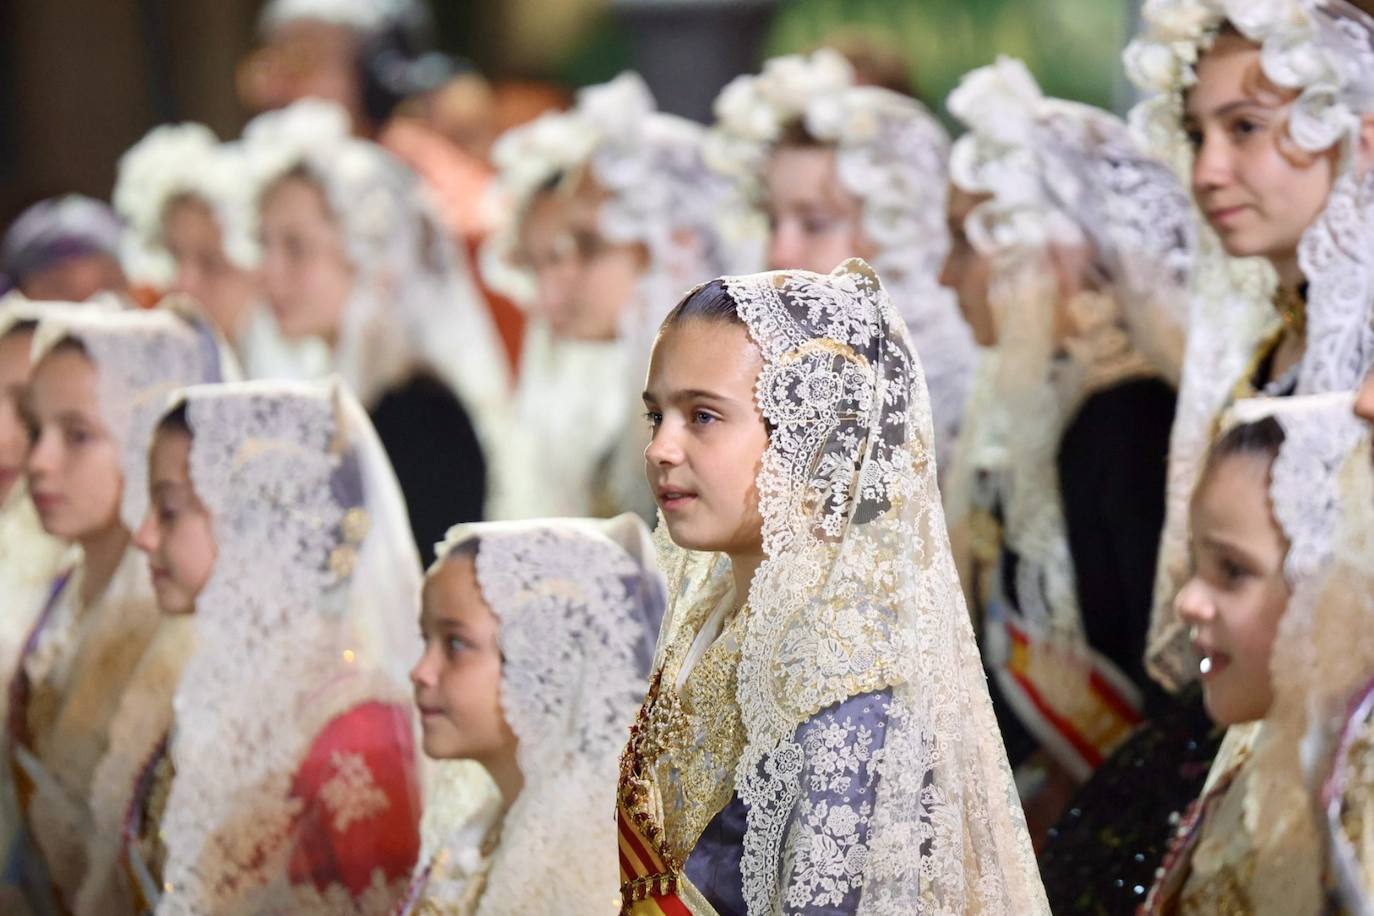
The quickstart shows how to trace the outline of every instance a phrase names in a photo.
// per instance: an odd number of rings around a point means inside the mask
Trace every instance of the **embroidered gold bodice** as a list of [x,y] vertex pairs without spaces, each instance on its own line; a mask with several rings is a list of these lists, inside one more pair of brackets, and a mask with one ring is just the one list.
[[737,678],[747,607],[729,616],[718,635],[693,664],[679,687],[678,681],[703,625],[720,609],[719,601],[697,603],[691,618],[681,622],[669,644],[640,718],[640,727],[627,752],[637,769],[651,776],[657,798],[650,818],[661,826],[668,853],[681,865],[710,821],[729,802],[734,793],[734,771],[746,741],[737,698]]

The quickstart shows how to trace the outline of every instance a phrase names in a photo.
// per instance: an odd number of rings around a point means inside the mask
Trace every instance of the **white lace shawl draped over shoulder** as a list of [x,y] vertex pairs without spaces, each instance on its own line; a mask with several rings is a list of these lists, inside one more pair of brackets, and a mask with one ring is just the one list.
[[335,352],[335,367],[368,407],[409,369],[430,368],[459,396],[486,448],[493,442],[508,395],[510,375],[495,325],[468,271],[465,257],[445,231],[418,178],[399,160],[378,145],[351,136],[347,114],[336,104],[308,99],[256,118],[245,129],[244,142],[255,195],[259,198],[277,180],[299,168],[322,187],[328,208],[338,222],[355,277]]
[[[735,771],[735,788],[748,811],[742,863],[743,891],[750,914],[804,913],[859,892],[858,914],[1048,913],[949,546],[936,480],[930,409],[923,372],[902,321],[871,267],[852,259],[827,276],[793,270],[724,279],[765,362],[755,392],[771,434],[757,482],[765,557],[749,589],[736,693],[747,743]],[[713,576],[729,573],[719,556],[675,548],[663,538],[659,554],[673,600],[672,620],[687,619]],[[836,720],[814,735],[802,726],[823,722],[822,710],[872,690],[883,709],[881,751],[864,751],[874,742]],[[843,789],[843,773],[826,767],[841,752],[862,757],[875,789],[858,793]],[[675,637],[670,619],[660,640],[659,653]]]
[[189,461],[192,484],[211,516],[217,549],[215,568],[196,605],[196,650],[186,665],[176,696],[176,725],[171,749],[177,775],[161,823],[168,856],[163,875],[169,888],[157,912],[188,914],[238,912],[258,897],[253,912],[315,912],[376,912],[376,905],[342,896],[309,901],[310,888],[285,887],[293,833],[292,779],[320,731],[338,716],[367,701],[408,705],[407,672],[421,648],[412,622],[420,591],[420,566],[398,485],[366,414],[338,379],[322,383],[248,383],[190,388],[182,396],[193,438]]
[[[1311,916],[1325,911],[1321,846],[1312,787],[1351,696],[1370,675],[1368,645],[1359,665],[1345,641],[1361,642],[1358,629],[1334,634],[1324,616],[1361,606],[1358,594],[1341,594],[1334,609],[1324,591],[1340,531],[1349,530],[1343,498],[1353,463],[1365,465],[1354,472],[1367,477],[1370,460],[1368,426],[1354,416],[1350,394],[1333,394],[1239,401],[1228,414],[1223,427],[1273,417],[1283,429],[1284,440],[1270,470],[1269,497],[1274,516],[1289,544],[1283,572],[1292,593],[1276,634],[1270,662],[1274,700],[1255,730],[1249,757],[1229,791],[1241,791],[1242,825],[1255,861],[1242,889],[1258,915]],[[1235,765],[1223,754],[1214,768],[1213,781],[1219,768]],[[1205,824],[1198,855],[1208,847]],[[1367,517],[1368,507],[1358,506],[1354,514]],[[1194,861],[1194,872],[1210,863]]]
[[838,52],[823,48],[808,56],[792,55],[769,60],[760,74],[738,77],[725,87],[715,102],[716,121],[705,140],[706,163],[736,183],[738,210],[730,224],[744,226],[764,195],[763,180],[768,160],[787,127],[799,123],[814,138],[835,148],[839,184],[861,202],[861,229],[874,248],[872,260],[906,325],[925,368],[935,422],[936,443],[942,463],[951,458],[972,383],[977,351],[953,293],[937,282],[949,242],[945,218],[949,138],[942,125],[917,100],[877,87],[856,85],[851,66]]
[[[1195,65],[1225,23],[1260,47],[1263,75],[1277,86],[1295,92],[1287,127],[1290,139],[1304,151],[1318,153],[1335,147],[1340,153],[1338,174],[1323,211],[1305,231],[1297,254],[1306,283],[1306,348],[1298,369],[1296,392],[1306,394],[1355,389],[1374,359],[1374,172],[1360,173],[1354,152],[1361,117],[1374,113],[1374,18],[1344,0],[1148,0],[1143,9],[1141,32],[1123,53],[1127,75],[1143,90],[1153,94],[1132,111],[1131,122],[1159,156],[1186,172],[1193,158],[1182,124],[1184,94],[1196,81]],[[1232,261],[1218,253],[1196,271],[1185,363],[1170,458],[1168,515],[1162,544],[1147,662],[1153,674],[1168,687],[1177,687],[1195,677],[1196,663],[1171,603],[1186,574],[1186,509],[1218,416],[1274,314],[1267,304],[1274,277],[1268,267]],[[1214,250],[1219,244],[1210,236],[1207,247]]]
[[[436,565],[475,545],[478,585],[499,624],[498,639],[503,658],[500,705],[519,742],[516,756],[525,784],[504,817],[485,887],[471,913],[488,916],[560,912],[595,916],[615,911],[618,885],[614,808],[618,756],[643,694],[666,598],[647,530],[637,517],[627,514],[605,521],[558,519],[470,524],[455,527],[437,551]],[[453,869],[432,871],[423,899],[438,906],[472,898],[464,868],[477,860],[484,833],[456,823],[444,852]]]
[[[1062,437],[1086,397],[1128,380],[1154,377],[1175,383],[1183,357],[1188,284],[1195,248],[1194,216],[1188,194],[1169,168],[1142,151],[1121,119],[1089,106],[1045,97],[1022,61],[1006,58],[966,75],[950,97],[949,108],[970,130],[953,145],[951,181],[968,194],[986,196],[969,214],[965,229],[974,247],[990,264],[989,297],[999,328],[991,395],[976,423],[977,442],[965,443],[972,459],[960,474],[988,474],[995,481],[1008,547],[1017,554],[1018,624],[1087,666],[1087,646],[1063,511],[1057,460]],[[1083,254],[1086,289],[1073,295],[1061,289],[1055,262],[1066,251]],[[1060,343],[1053,338],[1062,310],[1077,327]],[[1076,754],[1069,752],[1070,767],[1083,767]]]

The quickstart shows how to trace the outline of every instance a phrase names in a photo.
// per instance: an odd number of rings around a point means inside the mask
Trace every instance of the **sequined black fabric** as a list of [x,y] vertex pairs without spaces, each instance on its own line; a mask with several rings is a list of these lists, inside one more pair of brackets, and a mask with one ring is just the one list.
[[1132,914],[1147,895],[1182,812],[1199,795],[1223,734],[1206,716],[1199,687],[1192,685],[1159,715],[1142,725],[1130,739],[1099,768],[1074,798],[1062,820],[1051,829],[1040,857],[1040,866],[1051,909],[1056,914],[1101,914],[1105,916]]

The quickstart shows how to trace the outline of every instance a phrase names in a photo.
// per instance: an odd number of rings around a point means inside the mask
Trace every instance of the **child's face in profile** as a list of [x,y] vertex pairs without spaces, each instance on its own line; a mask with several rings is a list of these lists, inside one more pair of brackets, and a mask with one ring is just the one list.
[[76,541],[102,533],[120,524],[119,505],[124,485],[118,446],[99,413],[97,397],[97,374],[95,364],[77,350],[58,347],[36,364],[26,398],[25,413],[31,443],[26,463],[30,494],[44,530],[55,537]]
[[134,538],[135,545],[146,554],[159,608],[166,614],[194,613],[196,601],[213,571],[217,554],[210,514],[195,493],[189,474],[190,435],[180,430],[160,430],[155,436],[150,452],[149,469],[149,509]]
[[1204,477],[1193,502],[1190,521],[1195,572],[1176,597],[1177,614],[1191,626],[1194,648],[1203,661],[1202,679],[1206,709],[1213,720],[1225,726],[1264,718],[1272,702],[1271,655],[1281,617],[1287,606],[1290,590],[1282,570],[1289,546],[1271,511],[1268,487],[1269,460],[1265,457],[1239,453],[1222,458]]
[[499,622],[480,592],[473,556],[457,555],[440,564],[428,577],[424,588],[420,625],[425,648],[411,675],[416,704],[421,715],[424,753],[435,759],[472,759],[485,765],[513,759],[516,739],[506,720],[500,701],[502,660],[498,639]]
[[645,452],[647,477],[674,542],[687,549],[720,551],[732,555],[751,555],[761,552],[761,527],[756,480],[769,438],[754,393],[762,363],[761,353],[742,324],[691,318],[664,328],[654,346],[644,399],[653,437]]

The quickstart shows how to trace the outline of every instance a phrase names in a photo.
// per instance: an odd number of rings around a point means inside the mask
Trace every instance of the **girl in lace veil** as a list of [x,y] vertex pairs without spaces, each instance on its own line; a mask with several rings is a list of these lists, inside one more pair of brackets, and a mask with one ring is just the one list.
[[654,433],[645,464],[663,514],[657,546],[671,597],[648,694],[622,759],[618,797],[623,897],[628,913],[1047,913],[947,539],[936,481],[931,420],[922,371],[898,314],[869,265],[852,259],[828,275],[789,271],[723,278],[694,290],[668,317],[655,346],[645,398]]
[[139,767],[122,773],[130,808],[120,830],[132,892],[158,913],[385,913],[397,904],[419,849],[420,785],[412,722],[404,685],[405,664],[418,649],[403,608],[418,599],[420,569],[397,483],[363,409],[338,381],[319,383],[249,383],[188,388],[160,422],[152,453],[160,491],[139,540],[159,574],[159,599],[191,624],[195,647],[176,688],[174,721]]
[[[1230,416],[1235,425],[1217,440],[1195,492],[1191,520],[1195,571],[1177,597],[1178,613],[1190,626],[1190,640],[1199,656],[1205,703],[1212,718],[1224,725],[1254,722],[1254,739],[1239,753],[1219,760],[1200,799],[1187,813],[1143,910],[1150,913],[1233,912],[1301,915],[1325,912],[1320,834],[1304,764],[1312,765],[1314,749],[1329,744],[1330,729],[1354,688],[1340,661],[1316,655],[1325,626],[1320,599],[1333,556],[1333,543],[1343,515],[1341,469],[1359,443],[1358,460],[1368,464],[1368,428],[1351,414],[1351,396],[1342,394],[1238,402]],[[1359,595],[1344,594],[1343,601],[1359,603]],[[1341,638],[1359,640],[1358,634],[1346,631]]]
[[1164,473],[1183,338],[1186,287],[1193,249],[1192,214],[1187,194],[1167,167],[1143,153],[1117,117],[1077,103],[1045,98],[1022,62],[1006,59],[967,74],[949,99],[949,109],[969,127],[951,155],[951,252],[941,277],[955,289],[981,344],[996,348],[991,393],[966,426],[968,488],[972,495],[973,571],[985,662],[993,675],[994,698],[1010,758],[1024,775],[1023,789],[1047,827],[1073,784],[1084,780],[1143,720],[1147,679],[1141,663],[1149,617],[1156,552],[1164,511]]
[[[326,103],[307,100],[253,120],[244,135],[256,184],[265,292],[287,337],[322,336],[330,344],[336,368],[372,416],[411,507],[412,522],[422,554],[427,553],[453,520],[482,518],[488,467],[484,452],[493,449],[510,383],[496,332],[451,239],[442,231],[414,175],[379,146],[349,137],[344,111]],[[412,447],[421,436],[431,440],[425,450]]]
[[222,335],[231,342],[248,376],[308,377],[324,373],[328,355],[316,340],[288,346],[261,298],[255,274],[259,260],[252,227],[251,202],[242,190],[247,178],[241,143],[222,144],[203,124],[187,123],[156,127],[120,158],[112,202],[126,224],[121,259],[132,282],[192,297]]
[[767,61],[760,75],[738,77],[722,91],[715,104],[716,120],[706,142],[707,163],[735,181],[746,208],[765,211],[769,222],[767,268],[797,268],[825,273],[850,256],[864,257],[878,270],[910,333],[925,368],[935,422],[936,447],[942,469],[951,463],[976,363],[975,345],[953,297],[936,281],[950,240],[943,221],[949,139],[942,125],[916,100],[884,88],[858,85],[852,67],[839,52],[824,48],[808,56],[792,55]]
[[481,761],[502,792],[489,808],[467,822],[451,824],[439,852],[420,872],[405,913],[502,914],[563,911],[592,914],[613,912],[617,897],[615,827],[606,814],[612,809],[617,757],[642,696],[665,601],[646,527],[630,513],[609,521],[551,520],[459,526],[451,531],[427,580],[421,622],[427,645],[411,676],[423,720],[425,751],[432,757]]
[[22,820],[33,841],[24,858],[26,888],[38,906],[70,908],[90,866],[84,848],[93,825],[111,814],[98,809],[91,792],[94,771],[111,742],[120,703],[148,654],[159,650],[163,637],[147,571],[129,541],[146,505],[146,441],[169,391],[186,384],[218,380],[232,369],[209,326],[170,311],[120,312],[88,307],[44,313],[33,338],[34,365],[24,405],[32,443],[25,463],[30,495],[46,532],[74,544],[22,649],[10,695],[9,738]]
[[[1257,4],[1234,0],[1156,0],[1145,5],[1143,31],[1124,54],[1127,72],[1140,88],[1158,93],[1138,108],[1132,117],[1160,154],[1191,173],[1195,199],[1221,250],[1233,258],[1256,257],[1259,267],[1221,262],[1199,271],[1170,470],[1169,518],[1161,551],[1149,661],[1153,674],[1171,688],[1191,680],[1196,670],[1183,627],[1172,613],[1172,597],[1186,574],[1186,519],[1189,496],[1218,413],[1230,396],[1300,394],[1355,389],[1374,357],[1374,332],[1369,324],[1374,295],[1374,210],[1370,205],[1374,141],[1374,18],[1365,0],[1286,0]],[[1256,318],[1255,299],[1272,301]],[[1237,296],[1236,279],[1250,273]]]
[[[534,319],[528,330],[508,457],[514,487],[499,509],[499,515],[609,515],[628,508],[651,518],[654,506],[639,471],[644,438],[631,423],[635,404],[619,394],[640,389],[653,337],[666,310],[688,288],[730,269],[740,246],[729,244],[720,221],[729,192],[728,182],[708,170],[702,158],[703,129],[686,119],[656,111],[653,97],[639,75],[625,72],[610,82],[580,90],[574,110],[547,114],[504,135],[492,150],[507,208],[505,217],[483,250],[483,268],[490,284],[528,306]],[[555,441],[565,466],[553,472],[546,466]],[[580,437],[586,445],[567,448]]]
[[[0,684],[9,685],[25,639],[60,568],[65,544],[44,532],[22,477],[29,436],[22,417],[23,392],[30,372],[33,334],[43,313],[64,308],[65,304],[31,302],[15,292],[0,300],[0,594],[6,595],[7,611],[0,619]],[[13,787],[7,770],[0,774],[0,856],[7,860],[17,825]],[[0,694],[0,710],[8,711],[8,692]]]

